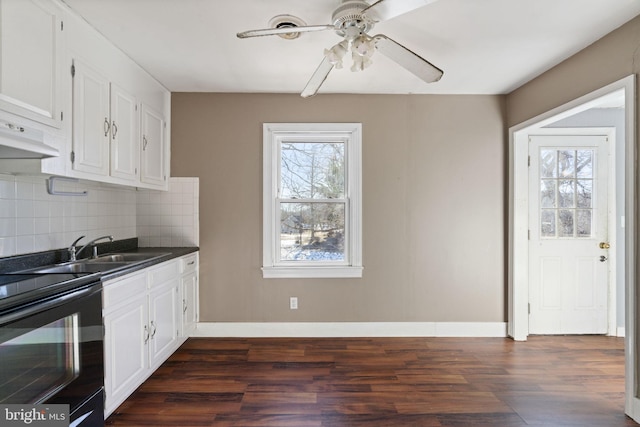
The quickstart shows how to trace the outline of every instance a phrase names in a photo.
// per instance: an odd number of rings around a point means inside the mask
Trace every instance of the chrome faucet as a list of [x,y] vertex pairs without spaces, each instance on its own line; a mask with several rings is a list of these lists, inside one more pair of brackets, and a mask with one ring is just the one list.
[[[101,236],[90,241],[79,249],[76,251],[76,246],[79,241],[85,237],[84,235],[74,241],[68,249],[70,261],[76,261],[78,256],[83,250],[89,246],[94,245],[98,241],[104,239],[109,239],[110,242],[113,242],[114,238],[110,235]],[[98,255],[94,249],[94,256]]]

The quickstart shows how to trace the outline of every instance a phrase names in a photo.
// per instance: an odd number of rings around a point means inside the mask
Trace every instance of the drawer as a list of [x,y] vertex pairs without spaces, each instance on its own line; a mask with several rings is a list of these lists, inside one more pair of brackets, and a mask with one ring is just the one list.
[[196,271],[198,264],[198,253],[187,255],[180,259],[180,273],[185,274],[190,273]]
[[148,271],[148,275],[149,281],[150,286],[154,286],[176,278],[178,277],[179,273],[179,265],[178,260],[171,260],[150,268]]
[[147,276],[146,272],[139,272],[120,278],[105,282],[103,288],[103,310],[106,312],[110,311],[115,308],[120,304],[145,295],[147,287]]

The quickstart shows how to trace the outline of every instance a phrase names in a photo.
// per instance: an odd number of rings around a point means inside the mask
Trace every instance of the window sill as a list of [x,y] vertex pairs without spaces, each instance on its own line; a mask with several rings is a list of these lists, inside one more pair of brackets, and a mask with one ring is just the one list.
[[362,278],[363,267],[343,266],[326,266],[320,267],[306,266],[304,267],[262,267],[263,278]]

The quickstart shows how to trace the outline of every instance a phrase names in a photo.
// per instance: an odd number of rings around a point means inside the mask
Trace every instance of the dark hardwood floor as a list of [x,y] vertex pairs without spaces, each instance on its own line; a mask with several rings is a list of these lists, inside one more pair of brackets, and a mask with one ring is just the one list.
[[525,342],[496,338],[251,339],[190,339],[106,421],[109,426],[326,426],[331,427],[354,426],[582,426],[616,427],[637,425],[624,415],[624,341],[620,338],[598,336],[534,337]]

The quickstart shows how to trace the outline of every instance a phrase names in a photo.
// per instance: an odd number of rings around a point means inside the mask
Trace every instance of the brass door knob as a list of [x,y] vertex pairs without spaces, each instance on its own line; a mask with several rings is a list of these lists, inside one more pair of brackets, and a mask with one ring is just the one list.
[[608,249],[610,248],[610,244],[606,242],[600,242],[599,245],[600,248],[603,249]]

